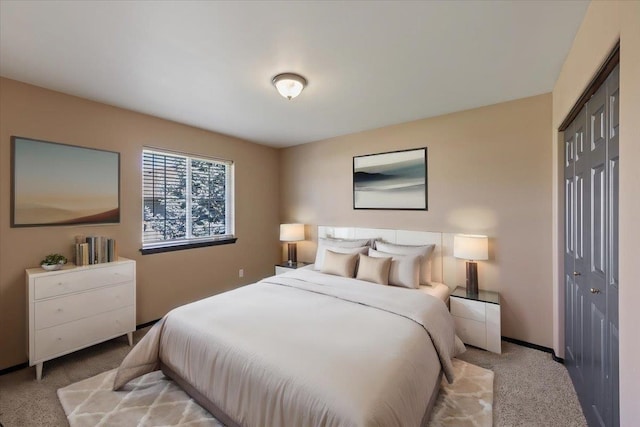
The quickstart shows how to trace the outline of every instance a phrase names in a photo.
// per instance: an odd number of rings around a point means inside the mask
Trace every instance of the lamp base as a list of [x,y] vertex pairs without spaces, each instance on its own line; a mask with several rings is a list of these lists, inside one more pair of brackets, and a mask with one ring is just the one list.
[[478,294],[478,283],[477,266],[477,262],[467,261],[466,264],[466,291],[468,295],[472,295],[477,296]]
[[292,265],[297,263],[297,247],[296,243],[288,243],[288,265]]

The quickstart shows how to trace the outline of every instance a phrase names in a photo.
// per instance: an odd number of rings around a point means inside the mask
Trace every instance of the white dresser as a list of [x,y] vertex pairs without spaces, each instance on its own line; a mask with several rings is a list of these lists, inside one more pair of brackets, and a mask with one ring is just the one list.
[[132,334],[136,327],[136,261],[122,258],[114,262],[77,267],[72,264],[66,264],[62,270],[47,272],[40,268],[26,269],[27,299],[27,312],[29,329],[28,352],[30,366],[36,365],[36,379],[41,380],[43,362],[104,341],[126,334],[132,346]]

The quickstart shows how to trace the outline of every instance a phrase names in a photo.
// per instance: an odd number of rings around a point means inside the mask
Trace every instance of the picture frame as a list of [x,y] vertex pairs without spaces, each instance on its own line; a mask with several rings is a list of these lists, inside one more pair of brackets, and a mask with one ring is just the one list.
[[428,210],[428,168],[427,147],[356,156],[353,157],[353,209],[400,210]]
[[27,227],[90,224],[107,224],[120,222],[120,153],[16,136],[11,136],[11,227]]

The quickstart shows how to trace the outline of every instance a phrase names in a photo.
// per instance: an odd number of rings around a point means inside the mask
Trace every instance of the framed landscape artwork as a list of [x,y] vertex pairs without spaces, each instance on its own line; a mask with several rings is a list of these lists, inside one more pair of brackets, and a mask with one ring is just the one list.
[[422,148],[359,156],[353,157],[353,203],[354,209],[382,209],[405,210],[427,210],[427,147]]
[[12,164],[11,227],[20,227],[84,224],[120,223],[119,171],[120,167],[120,153],[12,136]]

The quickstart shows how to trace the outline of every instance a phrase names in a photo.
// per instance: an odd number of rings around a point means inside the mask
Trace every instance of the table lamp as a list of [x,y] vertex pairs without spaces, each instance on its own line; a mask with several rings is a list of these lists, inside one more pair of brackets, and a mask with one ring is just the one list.
[[488,237],[480,235],[456,235],[454,238],[454,257],[467,260],[466,265],[466,285],[467,295],[478,295],[478,286],[477,263],[475,261],[488,259]]
[[297,248],[295,242],[304,240],[305,236],[304,231],[304,224],[280,224],[280,241],[288,242],[288,264],[291,265],[295,264],[297,261]]

